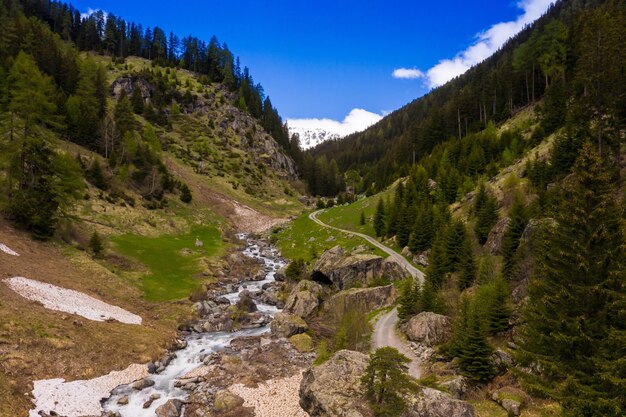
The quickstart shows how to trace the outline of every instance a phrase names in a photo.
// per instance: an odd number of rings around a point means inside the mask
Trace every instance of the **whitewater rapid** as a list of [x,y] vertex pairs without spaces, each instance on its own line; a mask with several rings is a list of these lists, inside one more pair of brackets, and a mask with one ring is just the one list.
[[[176,381],[202,365],[204,358],[213,353],[224,349],[235,339],[246,336],[257,336],[269,331],[269,326],[264,326],[259,328],[230,332],[193,333],[185,337],[187,347],[175,352],[175,356],[161,373],[150,375],[147,379],[153,381],[154,385],[142,390],[133,389],[132,384],[119,386],[113,391],[111,397],[103,404],[105,411],[117,412],[123,417],[154,417],[156,408],[173,399],[185,400],[190,392],[176,386]],[[242,253],[246,256],[262,261],[268,272],[262,281],[247,281],[239,284],[235,292],[223,295],[234,305],[239,299],[240,293],[245,290],[253,293],[262,290],[263,285],[274,282],[276,272],[286,264],[280,257],[276,249],[271,247],[266,248],[262,251],[257,243],[246,235],[242,234],[237,237],[246,242],[246,246]],[[272,316],[281,310],[273,306],[262,303],[257,303],[258,311],[268,313]],[[126,396],[128,400],[128,404],[118,404],[118,401]],[[158,396],[149,407],[144,408],[144,404]]]

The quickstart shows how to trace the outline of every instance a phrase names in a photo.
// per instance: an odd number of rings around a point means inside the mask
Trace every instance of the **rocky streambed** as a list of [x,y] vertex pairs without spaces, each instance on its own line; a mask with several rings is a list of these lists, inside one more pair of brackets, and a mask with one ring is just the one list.
[[[271,341],[268,332],[271,319],[282,307],[276,296],[276,272],[286,264],[275,250],[264,241],[241,235],[237,237],[247,242],[242,254],[260,263],[259,271],[240,282],[231,283],[212,291],[208,300],[197,302],[195,306],[200,318],[184,331],[177,350],[166,355],[158,361],[148,364],[149,376],[131,384],[117,387],[103,404],[104,416],[140,417],[192,415],[203,409],[209,412],[215,408],[216,400],[229,402],[220,397],[219,392],[234,383],[247,383],[293,373],[295,365],[306,366],[310,361],[307,355],[299,355],[285,340]],[[232,408],[242,404],[227,404]],[[225,404],[217,404],[218,409]]]

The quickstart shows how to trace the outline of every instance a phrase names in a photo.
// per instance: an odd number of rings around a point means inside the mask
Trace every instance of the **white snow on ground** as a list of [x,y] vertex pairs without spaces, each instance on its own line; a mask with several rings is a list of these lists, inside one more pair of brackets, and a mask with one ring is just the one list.
[[0,251],[13,256],[21,256],[16,252],[12,250],[12,249],[5,245],[1,243],[0,244]]
[[29,417],[39,417],[40,410],[48,413],[53,410],[59,415],[70,417],[93,416],[100,416],[102,412],[101,400],[110,396],[112,390],[120,385],[132,383],[148,376],[148,371],[145,365],[134,364],[121,371],[114,371],[106,375],[92,379],[67,382],[62,378],[35,381],[33,393],[35,408],[29,412]]
[[3,280],[10,288],[25,298],[42,303],[45,308],[79,315],[90,320],[99,321],[104,321],[109,319],[113,319],[123,323],[132,324],[142,324],[142,318],[119,307],[111,305],[80,292],[59,287],[49,284],[21,277],[15,277]]
[[242,384],[236,384],[231,386],[228,390],[244,399],[244,407],[254,407],[256,417],[308,417],[308,414],[299,406],[299,389],[302,378],[302,372],[291,377],[280,379],[271,380],[261,384],[256,388],[249,388]]

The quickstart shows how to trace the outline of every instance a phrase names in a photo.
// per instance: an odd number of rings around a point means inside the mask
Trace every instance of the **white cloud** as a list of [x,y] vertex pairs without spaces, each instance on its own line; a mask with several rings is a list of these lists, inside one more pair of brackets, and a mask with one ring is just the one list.
[[515,20],[495,24],[485,31],[478,34],[476,42],[465,50],[460,52],[453,59],[442,59],[438,64],[427,70],[424,77],[427,85],[432,88],[442,85],[457,76],[462,74],[475,65],[483,61],[497,51],[505,42],[542,15],[555,0],[521,0],[516,5],[524,12]]
[[[326,138],[330,135],[335,135],[343,137],[356,132],[364,130],[382,119],[382,115],[370,112],[363,109],[355,108],[341,121],[326,118],[322,119],[317,118],[295,119],[288,119],[287,123],[291,132],[299,134],[302,141],[313,133],[318,133],[322,131],[326,133]],[[305,147],[314,146],[318,142],[309,144],[301,143]]]
[[426,75],[420,70],[415,68],[398,68],[393,71],[392,76],[399,79],[411,79],[422,78]]
[[81,13],[81,19],[84,19],[89,17],[95,13],[101,11],[104,13],[104,17],[106,18],[108,14],[107,12],[101,9],[98,9],[88,8],[87,12],[83,13]]

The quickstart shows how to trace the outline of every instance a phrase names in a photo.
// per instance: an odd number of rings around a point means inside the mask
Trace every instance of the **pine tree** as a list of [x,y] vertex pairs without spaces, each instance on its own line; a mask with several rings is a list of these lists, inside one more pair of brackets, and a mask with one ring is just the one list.
[[409,247],[412,252],[416,254],[424,251],[431,247],[432,241],[434,237],[435,230],[434,223],[434,217],[432,211],[432,207],[425,205],[418,210],[409,243]]
[[127,133],[133,133],[135,129],[135,122],[133,109],[125,90],[122,91],[115,107],[114,116],[115,114],[115,122],[118,130],[123,138]]
[[458,271],[462,254],[463,250],[464,242],[468,239],[466,230],[464,225],[461,221],[457,220],[448,228],[445,238],[445,249],[447,260],[447,271],[449,272]]
[[452,335],[449,343],[444,348],[444,352],[451,357],[458,357],[461,353],[463,346],[463,341],[467,334],[469,325],[471,305],[470,299],[465,294],[461,299],[459,313],[454,322],[452,330]]
[[626,368],[624,364],[624,348],[626,344],[625,308],[626,304],[626,262],[623,209],[618,206],[614,198],[615,185],[602,159],[590,143],[585,143],[573,169],[573,174],[565,180],[562,197],[555,214],[556,226],[543,235],[540,248],[537,252],[538,279],[532,281],[529,290],[530,299],[524,314],[525,322],[521,340],[525,358],[536,364],[544,372],[527,379],[532,386],[552,398],[559,399],[568,415],[585,416],[617,416],[626,413],[626,398],[623,394],[626,386]]
[[526,210],[520,195],[516,195],[515,200],[509,212],[510,222],[503,237],[502,242],[503,268],[503,276],[508,279],[512,275],[515,259],[516,252],[519,245],[519,241],[528,221]]
[[443,284],[449,270],[449,266],[445,244],[446,243],[444,234],[440,231],[440,235],[436,238],[431,250],[429,258],[429,265],[427,271],[428,280],[435,289],[440,288]]
[[421,288],[419,283],[413,283],[412,279],[407,279],[402,285],[400,296],[398,299],[398,316],[402,322],[403,321],[418,313],[420,309]]
[[481,183],[475,202],[474,209],[476,216],[475,232],[479,242],[481,245],[485,243],[492,228],[498,221],[497,206],[497,202],[487,191],[484,183]]
[[459,359],[459,366],[462,371],[469,379],[475,383],[484,383],[493,377],[494,373],[493,366],[490,359],[493,352],[483,332],[481,320],[478,312],[474,306],[469,321],[466,334],[460,346]]
[[445,306],[438,292],[437,287],[433,283],[429,276],[427,275],[422,289],[421,290],[420,299],[419,304],[421,311],[427,311],[439,314],[445,314]]
[[415,385],[407,373],[410,360],[395,349],[391,347],[384,347],[377,350],[370,355],[370,360],[363,376],[361,382],[364,387],[366,397],[369,401],[374,413],[378,417],[393,417],[401,415],[406,408],[407,404],[403,397],[414,389]]
[[92,252],[94,257],[96,258],[100,258],[104,252],[104,248],[103,243],[97,231],[94,231],[90,239],[89,243],[89,247]]
[[130,99],[133,110],[135,114],[143,114],[144,109],[144,105],[145,105],[141,90],[137,87],[135,87],[132,94]]
[[476,267],[471,242],[466,234],[462,245],[459,263],[459,288],[461,291],[470,287],[474,283],[476,276]]
[[362,226],[364,226],[366,224],[366,220],[364,211],[362,210],[360,214],[359,224]]
[[509,319],[511,315],[511,309],[508,304],[509,296],[509,289],[506,281],[499,275],[493,285],[493,296],[489,301],[485,313],[486,328],[490,334],[494,335],[503,331],[509,327]]
[[192,200],[192,194],[190,189],[188,185],[183,183],[180,188],[181,193],[180,196],[180,200],[185,203],[190,203]]
[[374,228],[376,236],[379,237],[383,236],[385,231],[386,217],[385,205],[383,200],[381,197],[378,202],[374,219]]

